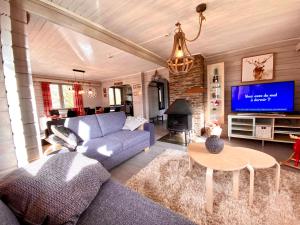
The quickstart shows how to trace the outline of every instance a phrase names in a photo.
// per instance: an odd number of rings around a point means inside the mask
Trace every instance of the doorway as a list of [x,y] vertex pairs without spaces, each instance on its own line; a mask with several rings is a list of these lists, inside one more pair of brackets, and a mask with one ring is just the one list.
[[164,114],[167,109],[168,109],[169,103],[169,84],[168,80],[160,78],[161,79],[154,80],[149,83],[148,88],[148,93],[149,115],[149,121],[155,124],[156,135],[158,139],[159,138],[164,135],[168,133],[168,131],[166,128],[166,124],[165,120],[167,119],[167,115]]
[[133,116],[133,102],[132,87],[129,85],[123,85],[119,86],[113,86],[109,88],[109,97],[110,111],[124,111],[127,117],[128,116]]

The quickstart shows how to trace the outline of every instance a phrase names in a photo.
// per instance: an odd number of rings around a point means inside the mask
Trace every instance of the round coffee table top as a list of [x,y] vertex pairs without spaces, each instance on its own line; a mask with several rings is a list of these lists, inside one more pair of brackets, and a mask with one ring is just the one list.
[[205,144],[201,143],[191,143],[188,147],[188,153],[189,155],[194,161],[203,166],[214,170],[225,171],[231,171],[240,170],[246,167],[247,166],[249,161],[240,152],[238,148],[229,146],[224,144],[224,148],[221,153],[217,154],[213,154],[208,152],[205,146]]
[[248,162],[253,168],[258,169],[269,168],[275,165],[277,162],[275,158],[263,152],[255,150],[250,148],[238,147],[233,147],[236,148],[248,161]]

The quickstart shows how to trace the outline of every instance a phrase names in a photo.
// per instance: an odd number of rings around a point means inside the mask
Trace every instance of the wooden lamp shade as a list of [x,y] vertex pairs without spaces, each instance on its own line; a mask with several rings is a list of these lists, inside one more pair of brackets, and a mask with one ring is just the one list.
[[170,57],[167,61],[168,67],[170,72],[174,74],[185,74],[190,71],[193,65],[194,59],[194,58],[189,51],[186,44],[186,41],[192,42],[196,40],[197,40],[201,33],[202,21],[206,19],[203,15],[203,13],[206,9],[206,5],[205,3],[201,3],[196,7],[196,11],[199,15],[199,29],[197,34],[196,37],[190,40],[186,38],[184,33],[181,28],[181,24],[180,23],[176,23],[176,27],[172,52]]
[[167,61],[168,67],[170,72],[174,74],[184,74],[188,72],[192,68],[194,60],[194,58],[189,51],[186,44],[184,31],[183,33],[180,23],[175,24],[177,27],[176,32],[174,36],[174,42],[172,52],[170,57]]

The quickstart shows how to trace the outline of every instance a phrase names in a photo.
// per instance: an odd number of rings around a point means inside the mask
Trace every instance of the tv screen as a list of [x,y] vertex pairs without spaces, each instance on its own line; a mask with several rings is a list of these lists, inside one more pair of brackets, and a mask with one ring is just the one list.
[[270,83],[256,84],[237,86],[232,86],[231,91],[232,103],[231,101],[232,112],[294,112],[294,81],[287,81],[285,82],[278,82]]

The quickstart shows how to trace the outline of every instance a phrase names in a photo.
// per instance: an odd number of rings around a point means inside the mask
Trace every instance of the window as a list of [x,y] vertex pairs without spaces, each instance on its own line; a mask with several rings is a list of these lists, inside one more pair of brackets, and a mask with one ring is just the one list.
[[109,102],[111,106],[117,105],[121,105],[122,99],[122,93],[121,88],[112,87],[110,88],[109,89]]
[[74,108],[74,96],[73,92],[69,91],[72,90],[72,85],[62,85],[63,102],[64,108]]
[[50,84],[50,88],[52,104],[52,108],[55,109],[70,108],[74,108],[74,93],[71,91],[73,87],[71,86],[73,85],[59,84]]
[[57,84],[50,84],[51,99],[52,101],[52,108],[56,109],[61,108],[61,101],[60,96],[59,85]]

